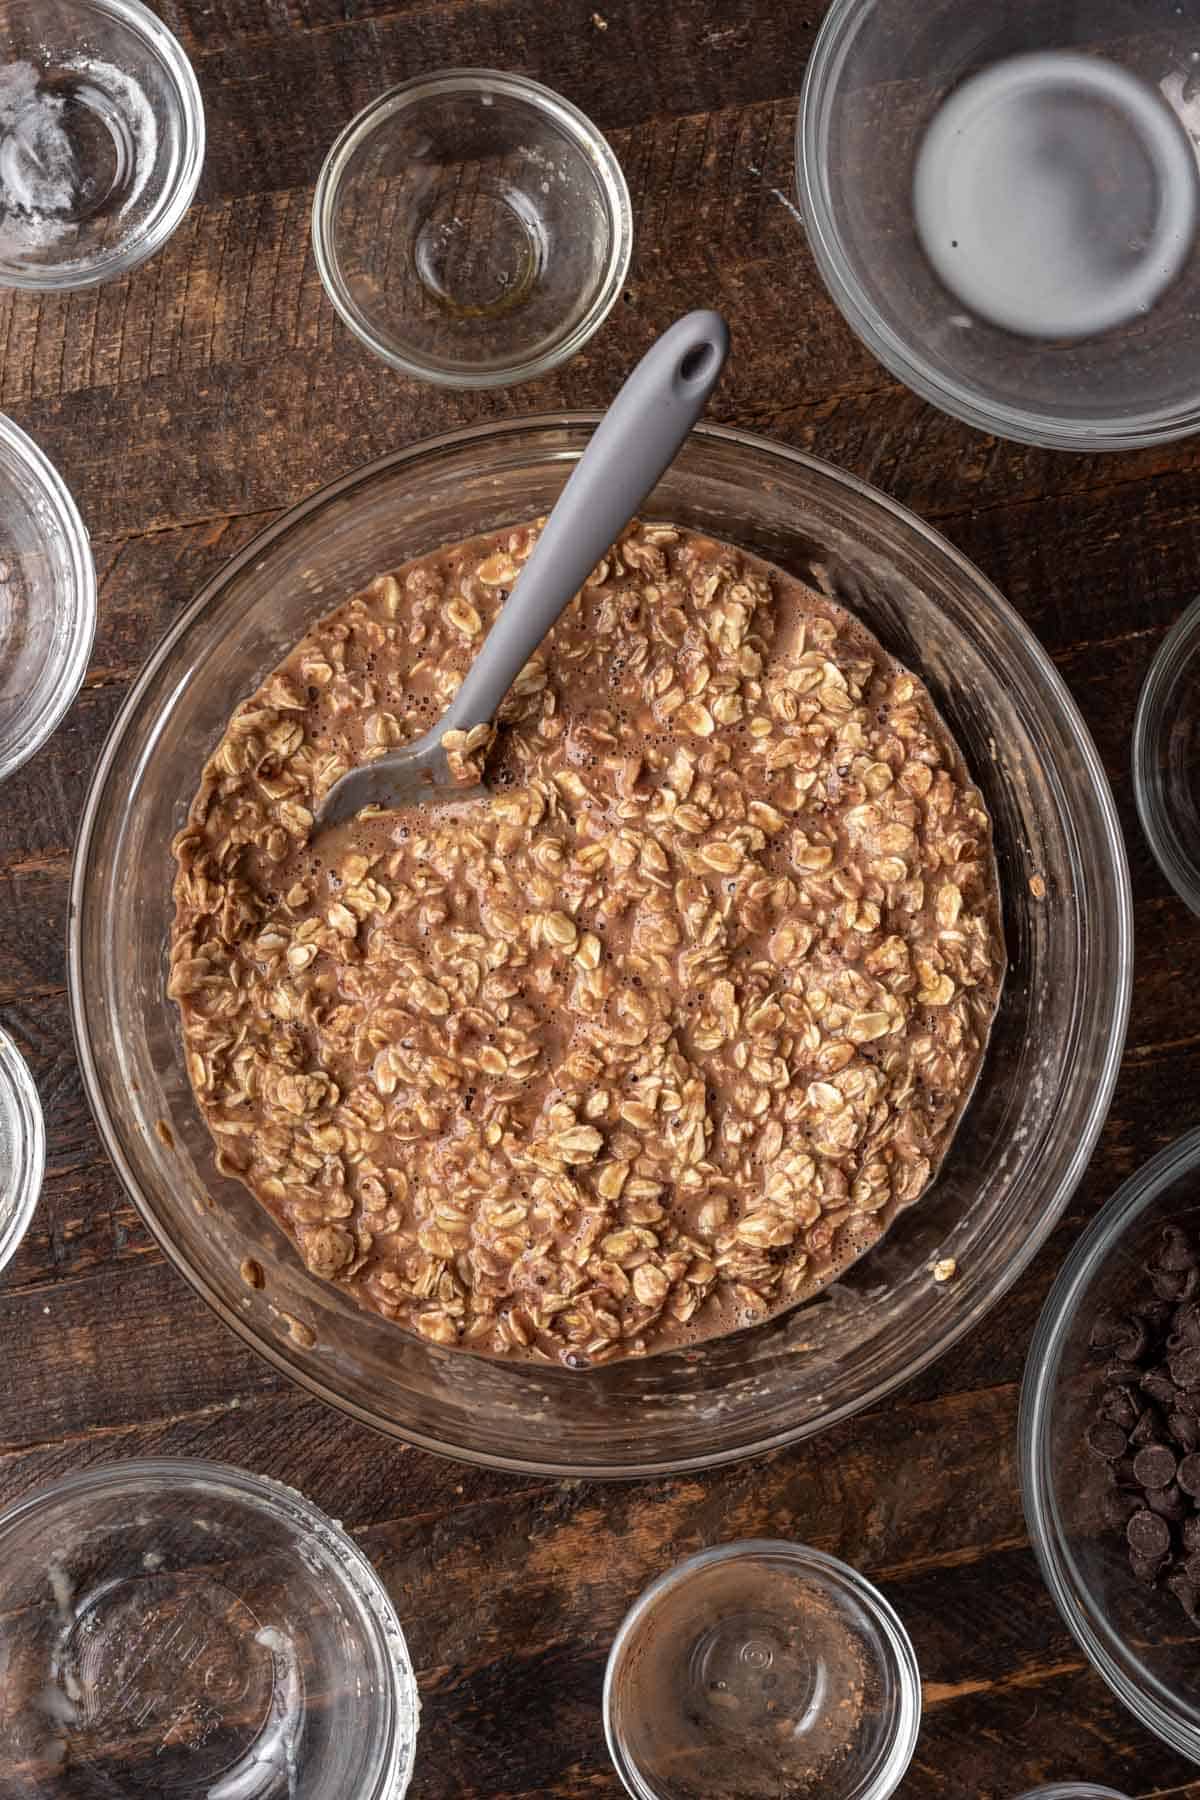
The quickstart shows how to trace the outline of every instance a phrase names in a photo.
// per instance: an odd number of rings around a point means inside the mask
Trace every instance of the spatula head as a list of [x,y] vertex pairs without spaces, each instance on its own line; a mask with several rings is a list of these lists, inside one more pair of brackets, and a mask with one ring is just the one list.
[[418,807],[431,808],[486,799],[489,791],[479,784],[465,786],[452,780],[444,753],[438,745],[433,751],[401,749],[348,772],[330,788],[317,812],[313,835],[352,818],[369,806],[388,812]]

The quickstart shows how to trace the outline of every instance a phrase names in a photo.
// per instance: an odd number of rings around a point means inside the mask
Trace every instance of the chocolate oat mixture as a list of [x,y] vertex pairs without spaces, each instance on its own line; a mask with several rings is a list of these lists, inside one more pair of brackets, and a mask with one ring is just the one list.
[[843,611],[783,573],[723,544],[664,524],[632,526],[516,681],[494,742],[475,748],[493,798],[443,810],[369,815],[313,841],[314,804],[345,768],[419,735],[441,715],[536,540],[537,526],[521,526],[436,552],[377,582],[321,621],[229,723],[178,837],[170,994],[179,1002],[192,1080],[224,1173],[240,1178],[290,1233],[310,1270],[438,1345],[589,1365],[706,1338],[767,1317],[824,1287],[931,1182],[979,1069],[1004,972],[991,834],[986,810],[924,688]]

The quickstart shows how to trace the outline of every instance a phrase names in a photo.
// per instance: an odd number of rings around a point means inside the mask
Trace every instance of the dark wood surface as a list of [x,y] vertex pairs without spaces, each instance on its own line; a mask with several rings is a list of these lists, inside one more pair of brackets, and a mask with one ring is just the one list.
[[[899,387],[853,340],[820,287],[792,206],[792,130],[801,75],[822,7],[813,0],[534,0],[158,0],[195,62],[208,113],[209,155],[197,201],[169,247],[124,282],[67,297],[0,294],[0,405],[35,436],[71,484],[94,540],[102,602],[95,651],[82,695],[50,745],[0,791],[0,1017],[32,1061],[48,1119],[48,1176],[35,1224],[0,1288],[0,1504],[79,1467],[150,1452],[226,1457],[296,1484],[351,1528],[388,1581],[409,1637],[425,1703],[414,1793],[422,1799],[617,1795],[600,1728],[602,1660],[624,1607],[651,1576],[696,1547],[743,1535],[794,1536],[843,1556],[880,1582],[912,1630],[924,1675],[925,1720],[904,1795],[1012,1796],[1039,1780],[1076,1774],[1140,1795],[1200,1793],[1193,1768],[1142,1732],[1085,1664],[1040,1582],[1023,1526],[1014,1461],[1018,1380],[1035,1317],[1066,1249],[1116,1184],[1200,1112],[1200,931],[1152,864],[1134,813],[1127,763],[1136,692],[1159,639],[1195,592],[1200,564],[1200,440],[1113,458],[1068,457],[1002,444],[938,414]],[[603,402],[658,328],[697,303],[720,305],[732,321],[736,348],[714,414],[814,451],[868,479],[934,522],[1010,596],[1050,651],[1093,728],[1120,805],[1134,874],[1139,971],[1124,1070],[1100,1148],[1064,1219],[1023,1280],[959,1352],[881,1407],[807,1446],[720,1473],[622,1487],[517,1479],[458,1467],[383,1441],[291,1388],[236,1341],[163,1263],[100,1149],[71,1049],[63,952],[68,868],[84,786],[115,708],[148,649],[209,574],[281,509],[371,456],[456,423]],[[395,79],[450,63],[520,68],[568,94],[610,134],[631,186],[638,240],[627,292],[590,348],[556,376],[498,396],[448,394],[392,376],[354,344],[323,297],[307,237],[312,185],[327,144],[356,109]]]

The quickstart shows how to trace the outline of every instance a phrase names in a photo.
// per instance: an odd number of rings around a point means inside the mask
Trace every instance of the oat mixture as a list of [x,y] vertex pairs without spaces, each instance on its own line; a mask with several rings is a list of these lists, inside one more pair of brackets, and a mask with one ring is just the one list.
[[374,813],[313,841],[315,802],[348,766],[422,733],[443,711],[537,537],[528,525],[448,548],[382,578],[321,622],[231,720],[178,837],[170,993],[179,1002],[192,1081],[225,1174],[240,1178],[290,1233],[310,1270],[438,1345],[590,1365],[718,1334],[764,1318],[821,1289],[923,1192],[943,1155],[982,1060],[1004,970],[989,817],[924,689],[844,612],[780,571],[717,542],[662,524],[631,527],[515,683],[493,744],[486,733],[457,747],[464,775],[483,759],[492,798],[434,812]]

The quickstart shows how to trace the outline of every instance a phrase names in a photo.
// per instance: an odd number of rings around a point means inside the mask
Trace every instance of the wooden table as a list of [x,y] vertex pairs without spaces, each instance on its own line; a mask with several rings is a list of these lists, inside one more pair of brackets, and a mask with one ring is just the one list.
[[[793,1536],[837,1553],[879,1581],[912,1630],[924,1676],[925,1720],[904,1795],[1008,1796],[1051,1776],[1087,1776],[1139,1795],[1200,1792],[1191,1767],[1140,1730],[1083,1661],[1039,1579],[1020,1513],[1014,1450],[1018,1379],[1035,1317],[1066,1249],[1118,1182],[1196,1119],[1200,1053],[1190,997],[1200,993],[1200,930],[1157,872],[1138,830],[1129,780],[1129,737],[1137,689],[1162,633],[1194,594],[1200,559],[1200,440],[1123,456],[1067,457],[1000,443],[938,414],[895,383],[854,340],[819,286],[793,206],[792,134],[797,92],[821,6],[779,0],[159,0],[195,63],[208,112],[209,154],[197,202],[167,248],[132,276],[93,293],[0,296],[0,405],[37,439],[72,486],[94,541],[102,601],[94,656],[81,697],[51,743],[0,792],[0,1018],[31,1059],[46,1111],[50,1154],[34,1227],[0,1286],[0,1504],[80,1467],[148,1453],[227,1457],[296,1484],[351,1528],[388,1581],[408,1635],[425,1702],[414,1795],[444,1797],[616,1795],[599,1715],[603,1656],[625,1606],[651,1576],[696,1547],[743,1535]],[[517,1478],[457,1467],[375,1437],[285,1383],[238,1342],[163,1262],[99,1148],[71,1047],[63,953],[69,860],[85,784],[109,723],[144,655],[208,576],[283,508],[366,459],[441,429],[490,417],[606,402],[622,373],[673,315],[696,304],[717,304],[732,321],[736,349],[713,412],[842,464],[930,519],[1001,587],[1040,636],[1085,711],[1117,794],[1133,868],[1139,963],[1132,1024],[1117,1097],[1098,1152],[1064,1219],[1021,1283],[956,1354],[880,1407],[807,1446],[714,1474],[619,1487]],[[452,63],[528,71],[573,99],[611,135],[632,190],[638,241],[627,291],[589,350],[552,378],[498,396],[449,394],[394,377],[354,344],[323,297],[308,241],[311,188],[325,150],[351,113],[398,78]]]

